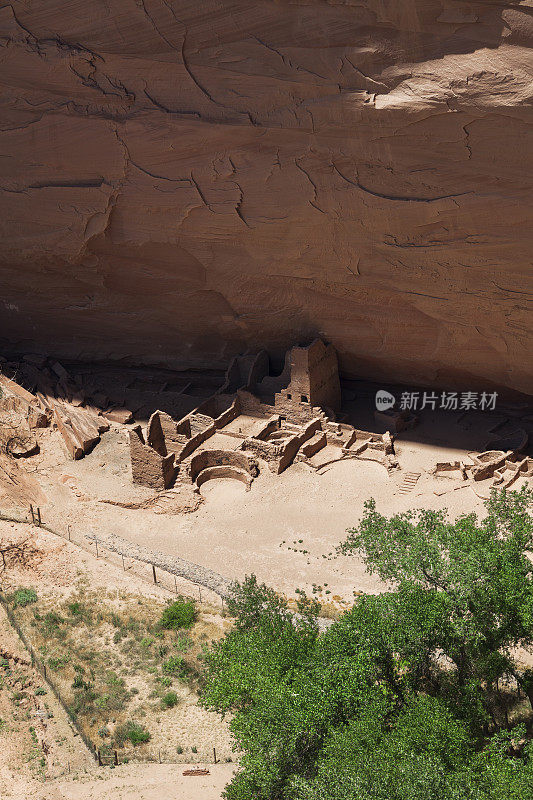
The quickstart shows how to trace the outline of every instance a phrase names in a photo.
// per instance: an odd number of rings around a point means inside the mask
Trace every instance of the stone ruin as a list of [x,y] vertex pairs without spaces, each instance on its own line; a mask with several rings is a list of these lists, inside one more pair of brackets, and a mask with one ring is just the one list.
[[[488,446],[492,448],[479,453],[473,452],[467,454],[472,463],[468,464],[462,461],[438,462],[432,472],[438,477],[457,477],[464,482],[470,481],[473,489],[475,484],[492,479],[486,491],[490,492],[492,488],[506,489],[512,486],[519,478],[533,478],[533,459],[523,453],[529,441],[528,433],[523,429],[518,427],[509,435],[497,437],[488,442]],[[487,493],[475,489],[476,494],[482,497],[488,497]]]
[[[1,448],[15,458],[29,457],[40,450],[35,430],[51,425],[58,429],[70,458],[80,459],[94,448],[112,423],[120,425],[132,422],[138,408],[142,419],[149,419],[145,430],[140,424],[128,429],[133,482],[161,491],[179,485],[197,490],[207,479],[226,476],[241,481],[248,489],[262,467],[278,475],[296,461],[318,470],[335,461],[350,458],[378,461],[389,471],[397,466],[393,443],[394,434],[415,424],[416,416],[405,412],[375,412],[375,419],[389,427],[383,435],[360,430],[336,418],[342,402],[336,351],[318,338],[307,346],[293,348],[287,352],[282,372],[272,376],[267,352],[249,353],[233,358],[223,378],[207,377],[202,385],[196,376],[167,376],[157,391],[144,377],[146,388],[126,394],[132,409],[125,408],[126,389],[121,380],[114,399],[106,395],[92,369],[83,374],[70,373],[58,362],[39,355],[25,355],[19,362],[8,362],[0,357],[0,416]],[[487,478],[494,487],[507,488],[523,477],[533,478],[533,459],[524,455],[529,435],[521,427],[501,422],[492,429],[493,438],[486,443],[484,452],[468,454],[472,463],[454,462],[439,463],[432,471],[436,476],[458,478],[461,485],[469,482],[478,494],[487,490]],[[154,410],[162,402],[167,411]]]
[[180,420],[175,420],[167,413],[156,411],[151,415],[145,433],[139,426],[129,432],[133,481],[157,489],[167,489],[176,483],[193,485],[196,489],[211,477],[232,477],[243,482],[248,489],[262,462],[277,475],[295,461],[304,461],[314,466],[312,459],[323,450],[328,452],[327,463],[347,457],[360,457],[380,461],[389,469],[395,466],[392,435],[369,433],[336,421],[335,412],[340,408],[341,394],[336,351],[318,338],[307,347],[294,347],[286,355],[284,368],[279,376],[269,375],[269,359],[265,352],[235,357],[229,366],[224,383],[219,390]]

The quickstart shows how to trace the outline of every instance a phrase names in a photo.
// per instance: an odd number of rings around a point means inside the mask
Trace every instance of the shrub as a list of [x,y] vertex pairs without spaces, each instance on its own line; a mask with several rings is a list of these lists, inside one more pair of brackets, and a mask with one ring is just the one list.
[[49,668],[55,671],[62,669],[65,665],[69,663],[70,659],[69,654],[65,654],[55,657],[49,657],[48,661]]
[[178,703],[178,694],[174,691],[169,691],[161,698],[161,703],[164,708],[170,708],[175,707]]
[[183,677],[186,671],[186,667],[184,662],[181,656],[175,655],[170,657],[163,663],[162,667],[163,671],[168,675]]
[[37,602],[37,595],[34,589],[28,588],[18,588],[13,594],[10,599],[12,603],[13,607],[24,607],[30,604]]
[[179,634],[175,642],[173,643],[173,647],[179,652],[184,653],[188,651],[192,647],[193,643],[192,639],[187,635]]
[[183,747],[179,745],[176,747],[176,751],[178,755],[181,755],[183,752]]
[[80,689],[76,690],[74,698],[70,708],[71,713],[75,716],[81,713],[86,714],[90,712],[94,708],[94,704],[97,697],[96,693],[94,691],[92,684],[85,681]]
[[130,720],[122,725],[118,726],[115,732],[115,744],[121,748],[127,740],[128,741],[135,746],[148,742],[151,738],[151,735],[149,731],[141,725],[131,720]]
[[197,615],[194,600],[187,600],[182,598],[169,604],[162,613],[158,623],[159,627],[169,630],[175,630],[192,627],[196,619]]

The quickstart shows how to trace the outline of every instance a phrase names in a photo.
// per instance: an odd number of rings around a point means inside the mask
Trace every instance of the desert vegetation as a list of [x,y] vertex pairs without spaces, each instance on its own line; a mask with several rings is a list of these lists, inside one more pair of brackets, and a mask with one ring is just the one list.
[[530,554],[533,547],[532,492],[524,491],[492,494],[483,520],[470,513],[450,523],[444,512],[414,511],[387,518],[379,514],[373,501],[367,502],[364,517],[339,548],[342,553],[362,555],[369,570],[377,572],[390,588],[380,595],[363,595],[323,633],[318,633],[318,603],[300,594],[299,615],[293,612],[282,597],[252,576],[234,585],[228,607],[235,620],[234,627],[206,655],[202,704],[231,718],[230,727],[242,754],[240,767],[224,795],[230,800],[405,800],[528,800],[533,794],[533,578]]
[[157,731],[156,749],[167,746],[167,753],[187,750],[175,739],[176,717],[183,713],[184,700],[197,690],[204,644],[221,635],[221,628],[196,608],[194,601],[184,598],[168,603],[152,597],[91,588],[81,579],[75,590],[68,596],[59,599],[55,593],[41,593],[33,587],[19,587],[5,598],[18,623],[83,733],[103,753],[124,749],[126,757],[146,758]]

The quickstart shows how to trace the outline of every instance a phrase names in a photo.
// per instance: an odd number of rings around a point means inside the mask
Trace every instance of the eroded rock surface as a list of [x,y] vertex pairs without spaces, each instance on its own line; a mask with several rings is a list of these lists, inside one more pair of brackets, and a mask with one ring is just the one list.
[[233,0],[82,0],[14,0],[0,9],[2,92],[2,337],[14,351],[53,352],[60,358],[128,358],[153,364],[226,366],[232,354],[265,347],[273,354],[320,334],[337,348],[343,374],[470,388],[500,386],[532,390],[531,239],[531,58],[533,2],[444,0]]

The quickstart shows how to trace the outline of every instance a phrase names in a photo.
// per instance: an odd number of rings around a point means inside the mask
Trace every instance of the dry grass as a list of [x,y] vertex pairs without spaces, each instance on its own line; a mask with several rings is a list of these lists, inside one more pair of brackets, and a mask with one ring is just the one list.
[[[166,604],[161,599],[123,592],[90,589],[87,582],[81,578],[70,596],[60,598],[52,592],[39,596],[37,602],[13,609],[19,623],[43,662],[86,736],[102,750],[125,749],[132,757],[142,758],[157,749],[187,754],[187,748],[175,740],[180,734],[179,723],[190,709],[198,688],[203,646],[222,636],[227,623],[221,618],[200,607],[196,623],[188,630],[173,631],[161,629],[158,623]],[[213,727],[207,739],[221,751],[230,753],[229,737],[221,735],[220,720],[206,717],[204,725]],[[201,741],[188,747],[189,751],[202,749]]]

